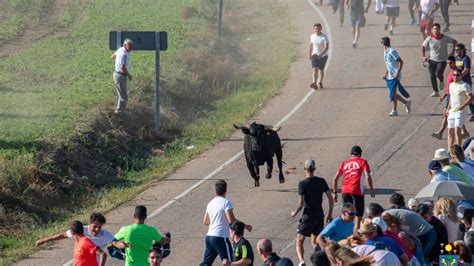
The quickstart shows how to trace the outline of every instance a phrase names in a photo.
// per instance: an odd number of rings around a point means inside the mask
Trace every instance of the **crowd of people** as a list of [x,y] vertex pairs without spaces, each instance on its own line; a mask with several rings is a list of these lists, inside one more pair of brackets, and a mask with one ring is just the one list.
[[[295,217],[302,212],[297,228],[296,251],[299,265],[306,265],[304,243],[306,238],[310,238],[312,247],[310,259],[312,265],[428,265],[437,263],[440,248],[447,244],[456,250],[461,263],[473,264],[474,240],[474,202],[467,200],[455,200],[443,197],[430,201],[421,201],[411,198],[406,205],[403,195],[396,193],[391,196],[386,209],[379,203],[365,204],[365,182],[371,197],[375,197],[369,162],[362,158],[362,148],[354,145],[350,152],[350,158],[341,163],[333,178],[331,189],[324,178],[316,176],[316,163],[313,159],[304,161],[305,178],[298,183],[298,203],[289,216]],[[472,115],[470,121],[474,121],[474,106],[472,99],[471,63],[463,44],[448,36],[441,33],[441,25],[434,22],[436,12],[440,7],[444,25],[443,33],[449,32],[449,0],[409,0],[410,25],[419,25],[423,41],[421,47],[424,66],[428,67],[433,92],[431,96],[446,102],[440,129],[430,135],[441,140],[447,127],[448,150],[442,148],[437,150],[427,169],[432,182],[457,181],[472,185],[474,181],[474,143],[463,122],[467,119],[463,109],[468,106]],[[125,265],[161,265],[162,259],[169,254],[170,237],[162,234],[155,228],[146,224],[147,210],[145,206],[140,205],[135,208],[133,224],[122,227],[116,235],[102,228],[107,221],[102,213],[91,213],[88,225],[84,225],[79,221],[74,221],[68,231],[36,241],[37,246],[53,241],[69,238],[74,239],[74,265],[105,265],[108,256],[125,261]],[[290,259],[278,256],[273,249],[271,239],[261,239],[254,248],[244,236],[245,230],[252,232],[252,226],[235,218],[232,202],[226,196],[228,183],[219,179],[215,184],[215,196],[208,204],[202,222],[209,228],[205,238],[205,248],[201,266],[213,265],[219,255],[223,265],[255,265],[255,253],[264,261],[263,265],[294,265]],[[393,105],[389,116],[398,116],[398,101],[403,104],[407,113],[411,111],[411,97],[401,82],[403,61],[397,50],[393,48],[389,37],[382,37],[381,42],[384,48],[385,73],[383,77],[389,90],[389,98]],[[323,90],[324,69],[328,59],[329,39],[323,32],[321,23],[316,23],[310,39],[309,56],[313,70],[313,81],[309,87]],[[364,6],[364,0],[331,0],[335,14],[338,10],[340,27],[344,24],[345,6],[349,7],[353,38],[352,47],[357,48],[361,30],[366,24],[365,14],[369,11],[371,0]],[[118,96],[116,113],[122,113],[127,103],[126,82],[130,79],[128,53],[134,46],[128,38],[112,57],[116,60],[114,75]],[[375,12],[386,16],[384,29],[393,35],[400,9],[400,0],[375,0]],[[333,220],[334,203],[342,200],[342,209]],[[328,201],[328,212],[323,211],[323,197]],[[449,75],[444,79],[446,66],[449,66]],[[444,89],[446,93],[440,97],[439,92]],[[454,49],[450,52],[447,46],[451,44]]]

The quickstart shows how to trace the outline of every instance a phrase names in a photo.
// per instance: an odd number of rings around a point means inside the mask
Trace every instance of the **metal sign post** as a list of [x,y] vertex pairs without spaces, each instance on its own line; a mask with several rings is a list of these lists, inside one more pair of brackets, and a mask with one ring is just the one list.
[[112,50],[116,50],[121,47],[124,40],[128,38],[133,41],[133,49],[138,51],[143,50],[155,50],[155,111],[155,133],[160,134],[160,81],[160,51],[164,51],[167,50],[167,32],[145,32],[111,31],[109,34],[109,48]]

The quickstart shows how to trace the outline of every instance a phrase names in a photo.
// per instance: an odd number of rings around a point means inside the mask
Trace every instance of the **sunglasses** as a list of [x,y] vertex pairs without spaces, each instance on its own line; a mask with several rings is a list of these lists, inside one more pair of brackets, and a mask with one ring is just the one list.
[[461,74],[453,74],[453,76],[461,76]]
[[350,216],[354,216],[357,214],[354,212],[345,212]]

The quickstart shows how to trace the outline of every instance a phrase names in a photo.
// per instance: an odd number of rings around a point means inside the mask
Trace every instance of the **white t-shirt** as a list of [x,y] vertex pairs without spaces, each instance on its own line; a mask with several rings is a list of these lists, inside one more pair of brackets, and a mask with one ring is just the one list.
[[228,238],[229,236],[229,223],[227,219],[226,212],[233,209],[233,205],[229,200],[225,198],[220,196],[216,196],[215,198],[208,203],[206,210],[208,214],[210,219],[210,223],[207,235],[212,236]]
[[421,0],[420,3],[421,10],[422,14],[421,18],[424,19],[432,19],[432,17],[429,17],[428,14],[430,12],[434,9],[436,2],[436,0]]
[[448,216],[443,214],[444,215],[438,215],[438,217],[437,218],[444,224],[448,234],[448,241],[451,242],[458,240],[459,228],[459,223],[456,221],[451,220]]
[[400,7],[400,0],[387,0],[386,4],[384,5],[387,7]]
[[[91,240],[94,244],[102,249],[103,249],[115,239],[114,235],[108,231],[103,229],[95,236],[93,236],[89,230],[89,226],[85,225],[84,228],[84,235]],[[70,230],[66,231],[67,238],[72,238],[72,234]]]
[[390,251],[386,250],[376,250],[376,246],[364,245],[360,245],[353,248],[352,247],[352,251],[353,251],[360,256],[365,256],[369,255],[373,256],[374,261],[375,262],[370,265],[379,266],[401,266],[400,260],[399,259],[396,255],[396,254]]
[[115,71],[118,72],[122,72],[120,66],[124,63],[126,67],[129,72],[130,72],[129,54],[127,50],[123,47],[122,47],[118,49],[115,54],[116,55],[115,60]]
[[327,51],[323,54],[321,54],[322,52],[325,48],[325,44],[329,44],[329,41],[327,35],[321,32],[319,36],[314,33],[313,33],[310,38],[310,43],[313,44],[312,51],[312,55],[326,56],[327,55]]
[[472,92],[471,87],[466,83],[462,81],[460,83],[452,82],[449,87],[450,93],[450,102],[451,106],[450,113],[453,113],[453,110],[461,111],[462,110],[457,110],[467,98],[467,94],[471,94]]

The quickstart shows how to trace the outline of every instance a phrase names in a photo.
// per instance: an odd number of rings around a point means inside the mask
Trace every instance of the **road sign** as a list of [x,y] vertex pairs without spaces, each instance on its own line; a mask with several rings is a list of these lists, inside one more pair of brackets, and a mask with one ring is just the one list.
[[133,42],[133,50],[155,50],[155,70],[156,68],[155,77],[155,133],[160,134],[160,91],[159,87],[160,73],[160,51],[163,51],[167,49],[167,32],[156,32],[144,31],[140,32],[120,31],[113,31],[109,33],[109,48],[112,50],[116,50],[121,47],[125,39],[131,39]]

